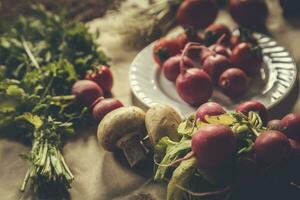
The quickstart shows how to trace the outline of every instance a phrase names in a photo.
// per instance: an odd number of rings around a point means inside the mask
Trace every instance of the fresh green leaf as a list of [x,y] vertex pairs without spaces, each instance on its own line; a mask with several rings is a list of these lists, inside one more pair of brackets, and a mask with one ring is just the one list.
[[35,129],[39,129],[43,124],[43,122],[41,118],[39,116],[31,114],[32,113],[25,113],[22,115],[17,117],[16,120],[18,120],[23,119],[32,124],[35,128]]
[[191,140],[189,139],[182,138],[180,142],[168,144],[164,158],[162,160],[158,166],[154,177],[154,180],[162,180],[165,178],[167,178],[167,174],[171,167],[164,166],[169,164],[173,161],[191,151]]
[[195,172],[197,168],[197,163],[195,158],[191,158],[191,159],[183,161],[180,164],[174,171],[170,181],[168,184],[167,191],[167,200],[188,200],[188,194],[182,189],[184,188],[188,188],[187,186]]
[[205,120],[210,124],[220,124],[229,126],[236,122],[234,118],[228,114],[221,114],[223,115],[211,116],[206,115],[205,117]]

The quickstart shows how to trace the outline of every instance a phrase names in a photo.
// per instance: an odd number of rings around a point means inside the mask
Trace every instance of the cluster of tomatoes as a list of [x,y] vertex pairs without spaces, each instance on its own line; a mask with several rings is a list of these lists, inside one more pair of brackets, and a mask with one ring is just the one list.
[[123,104],[118,100],[114,98],[109,98],[113,84],[113,78],[111,70],[106,66],[100,66],[94,71],[88,71],[84,80],[80,80],[74,83],[72,88],[72,92],[77,102],[84,106],[88,107],[92,109],[93,116],[95,120],[99,122],[105,115],[115,109],[123,106]]
[[240,35],[234,35],[226,25],[214,23],[209,26],[201,33],[192,33],[188,30],[180,34],[176,37],[163,37],[155,43],[153,50],[154,59],[161,69],[166,78],[176,84],[176,89],[180,97],[186,102],[194,106],[198,106],[208,101],[212,94],[213,87],[217,87],[226,95],[231,98],[236,98],[240,97],[247,91],[249,79],[259,75],[262,67],[262,55],[260,49],[257,44],[257,42],[249,32],[241,29]]

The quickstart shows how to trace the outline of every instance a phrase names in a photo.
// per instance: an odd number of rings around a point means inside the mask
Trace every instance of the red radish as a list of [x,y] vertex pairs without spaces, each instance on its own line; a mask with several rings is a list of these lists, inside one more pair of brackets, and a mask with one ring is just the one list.
[[297,141],[300,142],[300,115],[291,113],[282,118],[282,119],[280,123],[280,128],[288,137]]
[[179,7],[177,11],[176,18],[178,23],[184,27],[189,28],[187,27],[191,27],[197,29],[201,29],[205,28],[212,23],[216,19],[218,12],[218,8],[216,3],[215,0],[184,0]]
[[97,71],[89,71],[86,75],[85,79],[90,80],[95,82],[101,87],[105,94],[106,93],[110,93],[113,85],[113,76],[111,70],[106,66],[100,66]]
[[200,55],[199,53],[200,57],[200,64],[204,64],[203,63],[207,57],[208,57],[215,54],[216,53],[205,46],[201,46],[203,47],[200,49]]
[[[169,81],[176,82],[176,80],[178,76],[180,73],[180,66],[181,56],[179,55],[171,57],[169,59],[164,62],[163,67],[163,72],[165,76]],[[184,57],[184,67],[185,65],[188,69],[189,68],[193,67],[193,62],[190,58],[186,57]]]
[[219,86],[224,93],[228,96],[232,98],[240,97],[242,95],[246,92],[248,88],[247,77],[245,73],[241,70],[237,68],[232,68],[228,69],[221,74],[219,80]]
[[181,56],[180,69],[181,71],[179,75],[176,80],[176,88],[177,92],[182,99],[186,102],[194,106],[198,106],[206,102],[211,97],[213,89],[212,90],[212,85],[211,80],[209,76],[205,71],[201,69],[195,68],[186,69],[186,67],[184,64],[184,59],[183,59],[188,53],[190,49],[200,49],[203,47],[197,43],[188,43],[183,51]]
[[[203,39],[201,37],[198,33],[198,32],[190,28],[186,28],[184,33],[179,34],[176,38],[181,45],[182,50],[186,45],[187,43],[191,42],[195,42],[200,44],[203,43]],[[192,59],[193,60],[198,60],[199,58],[199,49],[191,49],[186,56]]]
[[294,158],[298,158],[299,161],[300,159],[300,143],[295,140],[291,139],[288,139],[291,147],[292,155]]
[[239,186],[240,184],[245,185],[253,183],[255,183],[257,180],[259,176],[259,168],[257,163],[254,158],[248,157],[244,157],[246,158],[241,158],[237,161],[236,168],[236,182],[237,182]]
[[234,154],[236,150],[236,138],[234,134],[231,129],[227,126],[214,124],[216,125],[208,125],[201,128],[193,135],[192,140],[192,150],[197,160],[199,168],[212,168],[219,167],[227,161],[233,158]]
[[239,25],[246,27],[264,27],[268,12],[267,6],[264,0],[230,0],[229,3],[229,10],[232,17]]
[[205,70],[211,78],[214,83],[217,84],[220,76],[222,73],[232,65],[229,59],[222,55],[216,54],[216,53],[207,57],[202,64],[203,70]]
[[177,38],[168,38],[164,37],[155,42],[153,49],[153,55],[154,59],[159,66],[163,66],[162,65],[167,59],[180,53],[181,49],[181,44],[175,39]]
[[80,80],[76,82],[75,82],[72,87],[72,94],[75,95],[76,100],[81,104],[87,107],[90,107],[93,103],[94,101],[103,96],[103,92],[99,85],[98,86],[95,82],[88,80]]
[[291,150],[290,144],[288,138],[282,133],[278,131],[273,130],[269,130],[260,134],[257,138],[254,145],[254,150],[256,154],[256,157],[258,160],[268,164],[272,164],[277,163],[286,159],[289,157]]
[[230,58],[232,52],[231,52],[230,48],[227,47],[227,46],[220,44],[214,44],[210,46],[209,45],[209,49],[213,51],[218,54],[222,55],[228,58]]
[[231,49],[235,49],[233,48],[242,42],[242,41],[239,36],[235,35],[231,35],[230,39],[229,40],[229,45]]
[[120,107],[123,107],[123,105],[119,100],[111,98],[100,98],[94,102],[92,108],[93,106],[93,116],[96,121],[99,122],[102,120],[105,115],[114,110]]
[[238,44],[233,50],[231,56],[231,61],[235,66],[239,66],[243,71],[245,71],[248,76],[253,76],[259,74],[261,68],[262,60],[261,54],[259,49],[260,48],[256,47],[253,48],[251,44],[243,42],[243,43]]
[[250,100],[252,101],[249,101],[242,103],[237,106],[236,111],[237,112],[243,113],[245,115],[249,115],[247,114],[251,111],[258,112],[259,115],[261,119],[264,123],[266,123],[268,118],[268,112],[265,106],[259,102],[254,100]]
[[240,27],[239,30],[239,35],[231,35],[230,39],[228,44],[231,49],[232,49],[239,44],[243,42],[245,42],[249,43],[254,46],[257,46],[258,43],[256,39],[253,35],[253,34],[250,30],[243,28]]
[[181,33],[178,35],[177,35],[176,39],[179,44],[180,44],[180,48],[183,49],[188,42],[191,42],[187,34],[185,33],[187,32],[183,32]]
[[213,24],[212,24],[205,29],[204,34],[205,43],[208,45],[210,45],[216,42],[220,37],[224,35],[223,41],[221,42],[226,44],[229,40],[231,36],[231,32],[228,27],[223,24],[219,24],[215,23]]
[[269,121],[267,125],[268,129],[272,130],[276,130],[281,131],[280,126],[281,122],[282,121],[278,119],[274,119],[270,121]]
[[212,84],[211,80],[209,76],[204,70],[196,68],[193,68],[186,70],[186,72],[182,73],[177,77],[176,82],[176,89],[180,97],[186,102],[194,106],[198,106],[208,101],[212,94],[213,89],[212,88]]
[[205,117],[206,116],[213,116],[220,115],[225,113],[225,111],[221,105],[217,103],[213,102],[208,102],[203,104],[197,109],[196,116],[197,120],[199,120],[205,122],[206,122]]

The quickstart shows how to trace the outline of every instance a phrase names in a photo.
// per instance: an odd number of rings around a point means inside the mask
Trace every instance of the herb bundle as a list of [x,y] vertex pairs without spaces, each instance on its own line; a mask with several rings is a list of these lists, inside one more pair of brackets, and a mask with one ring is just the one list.
[[29,143],[32,147],[31,151],[21,157],[31,162],[20,191],[25,190],[29,182],[35,192],[44,192],[51,188],[62,191],[70,188],[71,183],[74,178],[61,153],[62,146],[67,138],[73,134],[83,120],[88,120],[90,116],[87,108],[77,104],[69,95],[74,82],[84,77],[87,70],[91,70],[97,64],[106,64],[108,59],[103,52],[98,51],[93,38],[88,32],[84,24],[74,21],[67,21],[64,16],[48,12],[40,5],[33,7],[33,15],[25,17],[21,16],[12,24],[2,21],[0,28],[0,134],[11,137],[18,138]]

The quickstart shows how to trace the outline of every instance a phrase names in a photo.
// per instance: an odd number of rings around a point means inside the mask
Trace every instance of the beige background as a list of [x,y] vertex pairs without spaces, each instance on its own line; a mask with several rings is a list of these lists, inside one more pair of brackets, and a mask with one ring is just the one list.
[[[138,168],[134,169],[130,169],[122,157],[105,151],[97,144],[96,137],[96,128],[92,127],[87,131],[80,131],[76,137],[65,146],[63,152],[67,162],[75,176],[75,180],[70,191],[70,198],[76,200],[121,200],[164,199],[164,188],[160,185],[147,182],[151,176],[152,172],[151,169],[152,163],[146,163]],[[92,21],[88,24],[92,32],[99,28],[102,34],[98,41],[112,59],[112,68],[115,80],[113,90],[114,96],[119,99],[126,105],[138,104],[135,100],[130,91],[128,80],[128,69],[132,60],[139,50],[126,48],[122,39],[115,30],[110,30],[109,26],[116,20],[122,19],[122,14],[108,14],[105,18]],[[21,184],[27,168],[27,163],[20,158],[18,154],[28,151],[28,147],[11,140],[0,138],[0,199],[6,200],[27,199],[40,199],[31,197],[29,194],[22,195],[18,190]],[[284,20],[281,16],[281,10],[276,0],[269,0],[271,14],[268,23],[268,28],[272,36],[281,44],[287,47],[299,65],[300,62],[300,23],[291,23]],[[291,111],[296,112],[300,112],[300,101],[297,101],[299,89],[298,82],[296,86],[288,97],[278,106],[271,111],[272,118],[278,118]],[[227,13],[223,12],[219,15],[218,21],[223,22],[233,27],[234,25]],[[127,4],[122,10],[127,10],[130,4]],[[62,199],[58,197],[54,199]]]

